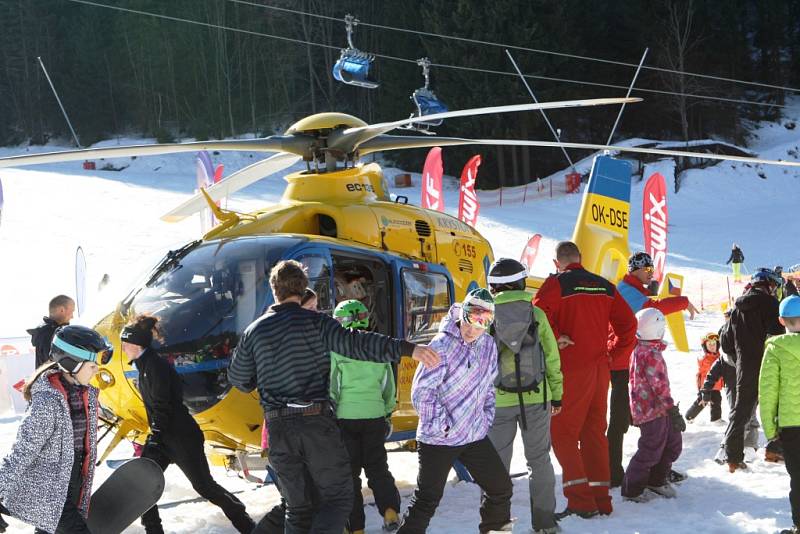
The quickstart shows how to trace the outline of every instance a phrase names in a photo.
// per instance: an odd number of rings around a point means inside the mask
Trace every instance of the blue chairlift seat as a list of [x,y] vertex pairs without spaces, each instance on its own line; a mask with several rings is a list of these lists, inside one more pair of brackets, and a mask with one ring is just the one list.
[[[414,91],[411,98],[416,107],[416,112],[411,114],[411,118],[416,117],[424,118],[427,115],[449,112],[449,108],[440,100],[436,96],[431,90],[426,87],[422,87]],[[440,126],[444,120],[436,119],[431,121],[421,121],[410,124],[407,128],[419,131],[423,133],[433,134],[433,132],[429,132],[429,128]]]
[[380,83],[374,80],[369,78],[369,69],[374,59],[373,55],[361,52],[353,48],[342,49],[340,57],[333,66],[332,72],[334,79],[346,84],[372,89],[379,87]]

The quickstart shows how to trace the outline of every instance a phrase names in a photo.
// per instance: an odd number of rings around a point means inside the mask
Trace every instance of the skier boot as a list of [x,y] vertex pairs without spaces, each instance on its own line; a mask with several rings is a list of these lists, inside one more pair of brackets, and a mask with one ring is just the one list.
[[398,530],[400,526],[400,518],[398,514],[393,508],[388,508],[384,514],[384,519],[383,530],[387,532],[394,532]]
[[789,529],[785,529],[780,531],[780,534],[800,534],[800,526],[796,525],[795,525]]
[[767,462],[780,463],[784,462],[784,457],[782,453],[778,451],[775,451],[767,449],[765,452],[765,461]]
[[668,482],[672,484],[681,483],[689,477],[687,475],[674,470],[670,470],[668,477]]
[[583,511],[575,510],[569,508],[565,508],[562,512],[558,512],[554,514],[556,521],[559,521],[567,517],[574,515],[584,519],[591,519],[601,514],[598,510],[587,511]]
[[671,484],[668,482],[660,486],[647,486],[648,489],[665,498],[674,498],[677,496],[677,492]]
[[645,503],[650,501],[659,497],[660,495],[651,489],[646,487],[643,492],[637,496],[631,497],[624,496],[623,500],[627,502],[641,503]]
[[747,464],[744,462],[728,462],[727,464],[730,473],[734,473],[738,470],[746,471],[748,468]]

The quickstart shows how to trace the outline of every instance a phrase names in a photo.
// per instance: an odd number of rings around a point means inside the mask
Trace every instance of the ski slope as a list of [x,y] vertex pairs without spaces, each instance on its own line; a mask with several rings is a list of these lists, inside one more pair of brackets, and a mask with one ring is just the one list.
[[[0,296],[0,338],[19,336],[39,321],[50,298],[59,293],[74,294],[74,256],[77,245],[83,247],[87,262],[87,311],[74,322],[90,325],[112,309],[136,281],[166,250],[198,237],[201,228],[197,216],[176,224],[163,223],[158,218],[192,193],[195,181],[194,154],[118,160],[124,171],[85,171],[76,163],[0,170],[5,199],[0,235]],[[668,270],[687,276],[686,292],[699,309],[701,301],[707,310],[686,324],[692,353],[666,352],[674,396],[686,409],[695,397],[696,359],[702,334],[719,328],[722,318],[718,305],[727,299],[726,265],[732,241],[742,246],[749,270],[765,265],[800,263],[796,237],[800,228],[796,212],[800,174],[795,169],[722,163],[705,169],[687,172],[678,195],[670,189]],[[684,433],[684,451],[675,466],[691,477],[678,488],[678,498],[642,504],[623,503],[614,489],[614,515],[589,521],[569,517],[562,524],[565,533],[672,533],[677,532],[772,533],[791,524],[788,499],[789,483],[783,465],[768,464],[748,450],[752,470],[732,475],[712,461],[725,427],[709,423],[707,410]],[[531,234],[544,235],[534,274],[550,273],[553,244],[570,237],[580,202],[580,194],[522,205],[482,209],[477,228],[492,242],[496,256],[518,257]],[[217,507],[199,500],[180,471],[172,466],[167,472],[167,488],[162,499],[162,517],[168,532],[219,533],[234,531]],[[429,530],[434,533],[461,533],[477,531],[479,491],[473,484],[450,484]],[[800,105],[779,122],[754,126],[751,148],[762,157],[798,159],[800,136],[786,125],[800,117]],[[241,497],[253,517],[258,519],[279,500],[274,486],[258,488],[219,468],[212,468],[218,481]],[[275,175],[238,193],[227,206],[243,210],[279,201],[285,182]],[[391,453],[390,466],[405,497],[410,493],[416,477],[416,455],[409,453]],[[513,532],[530,531],[527,478],[514,480],[513,515],[518,518]],[[642,247],[640,208],[643,183],[634,183],[632,195],[631,249]],[[257,160],[258,154],[213,154],[214,163],[224,163],[226,175]],[[19,418],[0,418],[0,455],[11,449]],[[457,184],[451,177],[444,186],[447,211],[454,214],[457,208]],[[393,190],[418,204],[420,176],[414,173],[412,188]],[[511,472],[525,472],[522,446],[518,439]],[[634,453],[639,430],[631,427],[626,440],[626,458]],[[369,506],[367,532],[381,532],[377,514]],[[113,453],[116,458],[129,457],[131,449],[124,443]],[[11,519],[11,532],[29,532],[31,528]],[[123,139],[98,145],[141,143],[142,139]],[[96,478],[98,485],[110,472],[101,465]],[[105,273],[111,281],[101,292],[97,286]],[[0,149],[0,155],[20,154],[21,148]],[[557,486],[558,510],[566,505]],[[734,297],[741,293],[742,286],[729,286]],[[36,148],[37,152],[58,149],[57,145]],[[391,182],[397,169],[384,169]],[[129,532],[143,532],[137,524]]]

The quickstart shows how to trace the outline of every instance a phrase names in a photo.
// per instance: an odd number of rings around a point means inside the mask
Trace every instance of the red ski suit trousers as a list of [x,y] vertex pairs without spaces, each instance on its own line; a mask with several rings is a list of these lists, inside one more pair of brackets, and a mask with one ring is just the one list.
[[564,373],[563,410],[551,420],[551,434],[553,450],[563,470],[562,479],[563,491],[570,509],[578,511],[597,511],[608,514],[612,511],[611,499],[609,495],[610,473],[608,458],[608,442],[606,437],[607,421],[607,399],[610,375],[607,361],[599,361],[594,365],[587,365],[573,368]]
[[[609,494],[610,476],[608,445],[606,434],[607,397],[610,379],[609,362],[630,354],[634,346],[637,321],[631,309],[612,283],[575,263],[567,266],[564,271],[547,279],[536,294],[533,303],[544,310],[557,339],[562,335],[568,336],[574,343],[560,350],[563,381],[562,412],[551,419],[551,435],[554,452],[563,470],[562,485],[570,509],[577,511],[599,511],[607,515],[613,511]],[[609,340],[609,327],[614,334]]]

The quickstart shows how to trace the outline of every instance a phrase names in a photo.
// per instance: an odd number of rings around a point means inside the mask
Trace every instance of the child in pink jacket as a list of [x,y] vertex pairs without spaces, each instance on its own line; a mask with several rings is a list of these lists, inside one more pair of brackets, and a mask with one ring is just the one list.
[[666,347],[662,340],[665,329],[665,319],[663,314],[655,308],[647,308],[638,312],[637,344],[630,362],[630,406],[633,424],[639,427],[641,433],[637,451],[631,460],[625,473],[622,486],[622,496],[626,501],[646,502],[657,496],[671,498],[676,496],[676,492],[669,482],[668,477],[672,464],[680,455],[682,448],[681,432],[685,430],[685,422],[671,396],[666,364],[661,353]]

